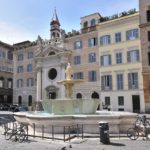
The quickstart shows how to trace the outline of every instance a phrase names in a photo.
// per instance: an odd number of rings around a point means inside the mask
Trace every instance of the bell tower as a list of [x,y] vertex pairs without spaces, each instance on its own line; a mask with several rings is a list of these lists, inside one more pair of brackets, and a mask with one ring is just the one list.
[[53,39],[59,39],[61,35],[60,30],[60,24],[57,16],[56,9],[57,8],[55,8],[53,16],[51,21],[50,24],[51,29],[50,30],[50,38]]

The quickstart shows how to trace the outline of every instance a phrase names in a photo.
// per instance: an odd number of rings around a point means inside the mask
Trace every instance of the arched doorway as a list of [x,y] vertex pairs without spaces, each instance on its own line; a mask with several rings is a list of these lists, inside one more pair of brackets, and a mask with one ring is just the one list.
[[82,99],[82,94],[81,93],[77,93],[76,96],[77,99]]
[[12,104],[12,95],[8,95],[7,99],[7,103]]
[[56,92],[49,92],[49,99],[56,99]]
[[49,86],[46,88],[47,96],[48,99],[56,99],[57,98],[58,88],[52,85],[53,86]]
[[95,99],[99,99],[99,94],[97,92],[93,92],[91,96],[91,98]]
[[18,104],[21,105],[22,103],[22,96],[19,96],[18,99]]
[[[97,92],[93,92],[91,96],[92,99],[99,99],[99,94]],[[97,108],[97,110],[100,110],[100,103]]]

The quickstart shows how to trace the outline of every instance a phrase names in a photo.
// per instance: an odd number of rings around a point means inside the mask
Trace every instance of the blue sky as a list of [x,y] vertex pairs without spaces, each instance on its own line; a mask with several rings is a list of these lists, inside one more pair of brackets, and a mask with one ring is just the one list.
[[1,9],[0,10],[0,41],[6,42],[11,44],[13,43],[20,42],[26,40],[32,40],[30,41],[36,40],[38,35],[39,35],[44,39],[49,39],[49,35],[50,23],[54,10],[55,6],[56,7],[58,16],[59,19],[61,24],[61,28],[65,29],[67,32],[73,30],[71,29],[79,30],[80,28],[80,17],[82,17],[88,15],[92,13],[98,12],[103,16],[110,16],[114,14],[119,13],[123,11],[128,11],[129,9],[136,8],[138,11],[138,7],[139,3],[138,0],[0,0]]

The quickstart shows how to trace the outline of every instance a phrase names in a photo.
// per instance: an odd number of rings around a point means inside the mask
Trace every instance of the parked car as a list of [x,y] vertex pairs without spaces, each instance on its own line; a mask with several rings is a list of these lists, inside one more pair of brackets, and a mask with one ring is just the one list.
[[28,107],[26,106],[17,106],[14,110],[14,112],[21,112],[28,111]]
[[4,103],[6,104],[0,104],[0,110],[8,111],[10,106],[11,105]]
[[13,105],[10,105],[9,111],[15,112],[13,111],[20,105],[16,104],[11,104]]

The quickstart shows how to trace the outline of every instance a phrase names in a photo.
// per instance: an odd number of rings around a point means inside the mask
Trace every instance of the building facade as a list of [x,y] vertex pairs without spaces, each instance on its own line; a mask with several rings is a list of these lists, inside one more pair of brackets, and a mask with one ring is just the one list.
[[145,110],[143,87],[142,68],[142,64],[141,51],[140,42],[139,19],[139,12],[131,15],[126,16],[104,22],[100,22],[99,27],[99,47],[100,61],[101,95],[101,99],[104,105],[106,105],[110,110],[121,111],[140,112],[144,112]]
[[73,31],[66,34],[60,27],[60,23],[55,9],[51,22],[50,20],[50,40],[43,40],[39,35],[37,40],[33,42],[27,41],[19,43],[13,45],[14,49],[14,67],[13,86],[14,92],[13,99],[14,99],[13,103],[17,103],[29,106],[33,105],[35,101],[46,99],[58,99],[64,97],[64,89],[63,85],[59,85],[58,81],[65,79],[65,69],[69,61],[74,71],[72,77],[75,79],[82,79],[82,82],[74,86],[73,91],[73,98],[81,98],[85,99],[96,98],[100,99],[100,107],[106,107],[110,110],[114,110],[136,112],[145,112],[150,110],[149,78],[150,70],[149,64],[150,60],[149,44],[150,38],[150,7],[149,0],[140,0],[139,7],[140,12],[130,11],[130,13],[124,16],[124,12],[121,16],[113,16],[110,20],[106,17],[102,17],[98,12],[87,16],[81,17],[81,31]]
[[99,61],[98,42],[98,25],[100,17],[101,17],[99,13],[95,13],[81,18],[81,30],[80,32],[74,31],[73,30],[72,35],[68,35],[65,39],[65,47],[70,50],[72,51],[71,60],[71,64],[74,71],[73,78],[76,79],[82,79],[83,81],[82,83],[78,84],[75,85],[73,92],[73,96],[76,98],[96,98],[100,99],[100,87],[99,68]]
[[142,67],[143,81],[144,91],[145,107],[146,112],[150,112],[150,1],[148,0],[139,0],[139,4],[140,18],[140,27],[141,41],[142,63]]
[[10,45],[0,41],[0,103],[7,103],[12,104],[13,102],[13,47]]
[[25,42],[19,43],[13,45],[14,49],[14,54],[13,52],[14,60],[13,58],[14,63],[13,86],[14,91],[13,96],[13,103],[16,104],[24,105],[28,106],[32,106],[32,104],[36,99],[36,75],[35,64],[34,60],[35,54],[38,48],[38,47],[36,42],[32,42],[26,41]]

